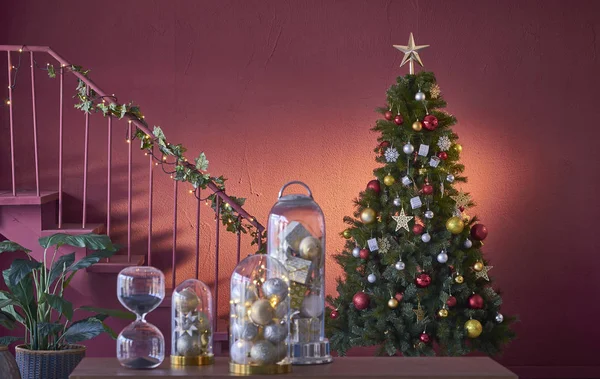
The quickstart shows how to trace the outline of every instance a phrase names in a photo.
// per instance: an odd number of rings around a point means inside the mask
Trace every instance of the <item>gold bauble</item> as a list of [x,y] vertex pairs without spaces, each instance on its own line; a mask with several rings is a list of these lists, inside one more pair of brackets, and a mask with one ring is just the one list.
[[202,353],[202,349],[199,343],[197,336],[191,336],[186,333],[184,333],[177,339],[176,344],[177,355],[180,356],[187,356],[187,357],[200,355]]
[[452,217],[447,220],[446,225],[447,230],[451,232],[453,234],[459,234],[463,231],[464,227],[464,222],[458,217]]
[[462,151],[462,146],[459,144],[455,144],[453,147],[456,152],[461,153]]
[[383,180],[385,185],[388,186],[390,186],[394,184],[395,183],[395,179],[391,174],[390,176],[389,174],[385,176]]
[[321,255],[321,245],[320,240],[316,238],[311,236],[306,236],[300,243],[299,248],[300,256],[305,259],[309,260],[313,260]]
[[343,236],[346,240],[347,239],[351,238],[351,233],[349,229],[347,229],[343,231]]
[[185,288],[180,292],[175,294],[175,307],[178,312],[185,313],[191,312],[197,308],[200,302],[200,301],[196,293],[190,288]]
[[464,277],[461,275],[457,275],[454,280],[455,280],[456,283],[461,284],[464,282]]
[[473,266],[474,271],[479,272],[483,270],[484,266],[482,262],[476,262]]
[[446,318],[448,315],[448,310],[444,309],[440,309],[438,312],[438,316],[442,318]]
[[369,208],[365,208],[361,213],[360,217],[363,223],[368,224],[373,223],[376,219],[377,216],[375,211],[373,209]]
[[415,121],[412,125],[412,129],[417,132],[422,130],[422,123],[419,121]]
[[251,320],[255,323],[259,325],[266,325],[272,322],[274,315],[274,310],[269,301],[265,299],[259,299],[252,304],[249,315]]
[[418,171],[419,175],[426,175],[428,171],[427,170],[426,168],[420,168]]
[[392,309],[396,309],[398,307],[399,303],[395,298],[390,298],[392,299],[388,300],[388,307]]
[[464,327],[466,331],[469,338],[476,338],[480,336],[482,332],[483,328],[481,323],[478,320],[472,319],[466,322]]

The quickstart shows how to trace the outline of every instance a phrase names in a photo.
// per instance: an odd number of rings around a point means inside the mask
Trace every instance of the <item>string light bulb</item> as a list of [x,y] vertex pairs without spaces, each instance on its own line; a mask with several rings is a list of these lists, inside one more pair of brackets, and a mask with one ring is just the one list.
[[6,102],[7,105],[10,105],[11,103],[10,99],[9,101],[8,99]]
[[24,52],[23,51],[23,49],[21,48],[17,51],[20,53]]
[[131,142],[130,139],[126,139],[126,143],[130,143]]

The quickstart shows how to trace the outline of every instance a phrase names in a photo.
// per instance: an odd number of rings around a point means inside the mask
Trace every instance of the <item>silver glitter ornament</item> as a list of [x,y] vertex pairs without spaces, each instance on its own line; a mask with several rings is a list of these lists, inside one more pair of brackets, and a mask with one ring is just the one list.
[[472,241],[468,239],[466,239],[464,243],[464,247],[467,248],[471,248],[472,246]]
[[401,261],[398,261],[394,266],[396,270],[400,271],[405,269],[405,263]]
[[254,324],[248,320],[239,320],[233,324],[233,334],[235,338],[244,339],[242,340],[250,341],[254,340],[258,335],[259,330],[257,325]]
[[193,337],[187,334],[184,334],[178,338],[176,342],[177,356],[196,356],[201,355],[202,350],[201,348],[199,339],[197,335]]
[[252,304],[250,311],[250,317],[253,322],[259,325],[267,325],[271,323],[274,315],[274,310],[268,300],[264,299],[259,299]]
[[448,256],[444,250],[442,250],[437,256],[437,261],[442,264],[447,262],[448,260]]
[[268,341],[263,340],[255,343],[252,347],[250,351],[250,356],[253,363],[258,364],[264,365],[276,363],[277,355],[277,351],[275,347],[272,343]]
[[452,183],[455,179],[454,175],[450,174],[448,174],[446,178],[446,180],[450,183]]
[[425,99],[426,98],[424,93],[420,91],[415,94],[415,100],[418,101],[424,101]]
[[265,339],[271,342],[276,344],[286,339],[288,333],[287,324],[274,323],[266,326],[264,328],[263,334]]
[[402,203],[400,198],[399,197],[395,197],[393,201],[393,205],[398,207],[401,206]]
[[263,287],[262,285],[263,292],[266,298],[271,299],[276,299],[279,303],[286,298],[288,294],[288,284],[283,280],[279,278],[271,278],[264,282]]
[[356,258],[358,258],[360,255],[360,249],[359,247],[355,247],[352,251],[352,255]]
[[500,313],[498,313],[495,317],[495,321],[498,323],[502,323],[504,319],[504,316]]
[[421,237],[422,241],[426,243],[428,243],[431,239],[431,237],[429,233],[424,233]]
[[376,276],[373,274],[369,274],[367,278],[368,282],[371,283],[375,283],[376,279]]
[[427,210],[424,214],[425,218],[430,219],[432,219],[434,216],[434,212],[430,210]]
[[412,154],[414,151],[414,146],[412,144],[408,143],[403,146],[403,152],[408,155]]
[[237,340],[231,345],[230,356],[233,362],[239,364],[250,364],[250,353],[253,343],[248,341],[242,340]]

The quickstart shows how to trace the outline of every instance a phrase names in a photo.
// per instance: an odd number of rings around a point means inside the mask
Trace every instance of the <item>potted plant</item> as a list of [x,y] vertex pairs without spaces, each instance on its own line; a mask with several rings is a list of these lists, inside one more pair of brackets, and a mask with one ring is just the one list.
[[[107,235],[87,234],[79,235],[56,234],[38,239],[44,251],[42,261],[38,261],[31,255],[31,251],[12,241],[0,241],[0,253],[23,252],[27,255],[26,259],[17,258],[13,260],[10,267],[2,273],[8,291],[0,291],[0,325],[12,330],[17,322],[25,327],[25,337],[7,336],[0,338],[0,345],[6,345],[18,341],[25,342],[16,347],[16,357],[22,379],[66,379],[85,355],[85,346],[76,343],[93,338],[104,332],[108,332],[115,339],[116,335],[104,322],[107,317],[134,318],[129,312],[85,306],[73,310],[73,304],[64,298],[64,293],[77,271],[93,265],[103,259],[114,255],[117,250]],[[59,249],[63,246],[70,246],[87,249],[93,252],[75,262],[75,252],[59,256]],[[77,309],[95,313],[94,315],[74,321],[74,313]]]

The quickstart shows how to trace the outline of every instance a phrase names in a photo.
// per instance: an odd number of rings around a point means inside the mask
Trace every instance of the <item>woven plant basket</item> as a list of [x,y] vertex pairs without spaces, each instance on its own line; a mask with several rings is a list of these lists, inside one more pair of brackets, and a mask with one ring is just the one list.
[[69,345],[68,349],[55,351],[41,351],[29,350],[24,345],[20,345],[15,348],[16,359],[21,375],[21,379],[68,379],[69,376],[85,355],[86,347],[82,345]]
[[14,358],[6,346],[0,345],[0,378],[5,379],[21,379],[21,377],[16,363]]

